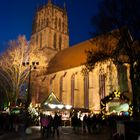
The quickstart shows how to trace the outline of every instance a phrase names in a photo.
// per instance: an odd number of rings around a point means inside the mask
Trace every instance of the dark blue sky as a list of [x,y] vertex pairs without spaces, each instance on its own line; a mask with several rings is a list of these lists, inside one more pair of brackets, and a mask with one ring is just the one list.
[[[26,37],[29,41],[32,25],[32,20],[36,10],[37,6],[47,2],[47,0],[1,0],[0,5],[0,51],[1,53],[4,49],[5,45],[9,40],[16,39],[18,35],[26,35]],[[93,30],[94,29],[91,25],[91,17],[97,13],[99,2],[102,0],[65,0],[68,14],[69,24],[70,45],[70,46],[76,44],[89,38],[90,38],[89,32]],[[52,1],[58,5],[59,5],[63,6],[64,0],[54,0]]]

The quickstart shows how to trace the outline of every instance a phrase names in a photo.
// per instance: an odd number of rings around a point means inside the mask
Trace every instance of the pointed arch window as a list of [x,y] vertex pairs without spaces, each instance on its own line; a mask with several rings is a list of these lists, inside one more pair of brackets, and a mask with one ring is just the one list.
[[87,72],[84,76],[84,106],[85,108],[89,108],[89,74]]
[[65,29],[65,25],[63,21],[62,26],[62,30],[64,33]]
[[71,77],[71,105],[74,106],[74,95],[75,83],[75,75],[74,73]]
[[38,35],[36,35],[36,46],[38,46]]
[[42,48],[42,33],[40,33],[40,48]]
[[46,22],[46,26],[48,26],[49,20],[47,17]]
[[59,29],[61,32],[61,19],[59,17]]
[[40,28],[41,22],[39,18],[38,24],[38,28]]
[[56,47],[56,32],[54,35],[54,42],[53,45],[55,49]]
[[100,69],[99,74],[99,88],[100,100],[104,98],[105,96],[105,76],[104,69]]
[[57,16],[55,19],[55,29],[57,29],[57,24],[58,20],[57,22]]
[[62,96],[63,92],[63,76],[61,76],[60,79],[60,101],[62,101],[62,98],[63,94]]
[[61,50],[62,40],[61,34],[59,37],[59,50]]

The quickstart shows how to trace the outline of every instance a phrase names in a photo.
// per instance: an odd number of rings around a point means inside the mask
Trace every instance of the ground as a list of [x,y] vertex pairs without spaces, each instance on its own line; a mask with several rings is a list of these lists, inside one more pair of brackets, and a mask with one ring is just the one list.
[[[80,130],[80,132],[78,133],[73,132],[72,128],[70,127],[64,127],[60,128],[60,135],[59,139],[56,135],[53,139],[52,137],[48,139],[55,140],[57,139],[62,140],[77,140],[75,139],[82,140],[110,140],[110,131],[106,128],[103,129],[101,133],[92,134],[84,133]],[[42,137],[40,133],[40,127],[36,126],[32,127],[31,128],[32,132],[31,134],[27,134],[20,132],[1,132],[0,135],[0,140],[43,140],[47,139],[46,137]]]

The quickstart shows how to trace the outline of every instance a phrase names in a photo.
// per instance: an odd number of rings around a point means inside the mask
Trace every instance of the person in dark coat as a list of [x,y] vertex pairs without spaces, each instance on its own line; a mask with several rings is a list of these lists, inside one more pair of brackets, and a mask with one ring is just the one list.
[[55,135],[56,132],[58,137],[59,137],[59,127],[61,124],[61,116],[58,116],[56,112],[55,115],[56,116],[54,116],[52,124],[53,128],[53,138]]

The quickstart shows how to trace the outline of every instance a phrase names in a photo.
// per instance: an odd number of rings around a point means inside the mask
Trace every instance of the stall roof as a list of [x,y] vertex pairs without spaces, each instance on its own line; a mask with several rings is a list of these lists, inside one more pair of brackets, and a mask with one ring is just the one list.
[[49,110],[56,110],[57,109],[58,110],[63,108],[64,106],[64,104],[60,102],[58,98],[57,98],[53,92],[51,92],[49,96],[48,96],[46,100],[45,99],[41,106],[42,109]]
[[47,98],[43,103],[43,105],[52,104],[56,104],[57,105],[62,104],[59,100],[52,91],[49,96]]

